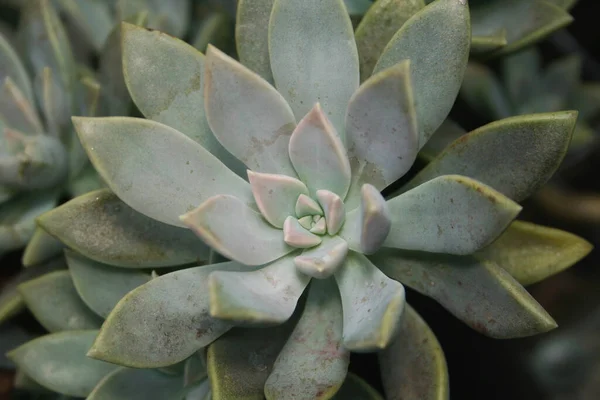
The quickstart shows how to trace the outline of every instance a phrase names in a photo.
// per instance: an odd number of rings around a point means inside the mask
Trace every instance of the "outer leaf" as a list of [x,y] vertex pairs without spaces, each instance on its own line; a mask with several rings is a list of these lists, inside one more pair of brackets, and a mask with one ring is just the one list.
[[279,354],[267,381],[265,385],[265,395],[268,400],[281,399],[292,393],[297,400],[329,399],[337,392],[346,377],[350,353],[342,344],[342,333],[341,304],[332,280],[314,280],[311,285],[305,307],[300,318],[287,342]]
[[464,82],[461,88],[461,95],[471,108],[488,120],[493,120],[505,118],[515,114],[515,110],[510,103],[508,97],[496,76],[492,70],[486,66],[471,62],[466,69]]
[[416,399],[423,400],[449,400],[449,387],[447,366],[443,351],[434,334],[414,309],[407,305],[403,321],[403,325],[394,343],[378,355],[379,359],[383,382],[387,400],[394,400]]
[[[33,339],[37,336],[26,330],[22,327],[11,322],[10,322],[0,324],[0,368],[4,370],[14,370],[16,366],[13,362],[6,357],[5,353]],[[15,375],[15,387],[18,375],[18,374]]]
[[412,250],[463,255],[472,253],[486,246],[496,239],[521,210],[520,206],[493,189],[469,178],[456,175],[449,175],[433,179],[414,189],[388,201],[392,224],[390,232],[382,246]]
[[210,315],[221,320],[231,321],[239,325],[244,323],[255,324],[281,324],[288,320],[292,315],[299,299],[311,278],[296,270],[292,256],[284,257],[257,271],[251,272],[215,271],[209,276],[210,304]]
[[480,261],[476,258],[437,255],[386,249],[371,257],[371,261],[386,274],[419,292],[436,300],[452,313],[472,328],[488,336],[496,338],[516,338],[542,333],[556,328],[556,323],[540,305],[505,271],[492,262]]
[[43,128],[38,115],[34,107],[34,103],[30,103],[18,86],[14,82],[11,77],[6,77],[2,84],[0,102],[0,117],[5,124],[9,127],[27,134],[38,134],[43,132]]
[[[381,190],[401,177],[410,169],[416,158],[419,146],[417,119],[410,78],[410,61],[406,60],[386,70],[380,72],[362,84],[350,101],[346,122],[346,139],[353,180],[355,195],[365,182]],[[348,197],[348,201],[352,200],[352,192]]]
[[82,301],[76,291],[69,271],[56,271],[19,285],[18,289],[29,309],[44,328],[51,332],[70,330],[98,329],[102,322]]
[[471,53],[483,53],[499,49],[508,44],[506,37],[506,32],[505,28],[491,34],[483,36],[473,36],[471,43]]
[[181,133],[165,125],[147,120],[123,117],[101,118],[89,118],[73,117],[73,121],[78,134],[92,162],[99,173],[119,198],[136,210],[152,218],[171,225],[184,226],[178,216],[194,209],[205,200],[217,194],[230,194],[238,197],[248,204],[254,203],[249,185],[205,149]]
[[145,273],[141,272],[117,268],[98,263],[88,259],[76,253],[67,250],[65,254],[67,262],[75,288],[82,301],[92,310],[101,317],[106,318],[118,302],[128,293],[138,287],[146,283],[150,280],[150,276]]
[[168,375],[154,370],[119,368],[114,371],[101,380],[87,398],[86,400],[150,400],[179,399],[183,398],[183,391],[182,378],[179,376]]
[[442,123],[448,114],[458,94],[468,60],[470,39],[471,37],[468,6],[466,0],[437,0],[420,11],[404,24],[387,45],[374,70],[374,74],[407,59],[411,60],[412,85],[419,131],[419,146],[422,147],[428,139]]
[[350,253],[343,267],[335,275],[339,288],[342,300],[344,321],[343,338],[344,347],[353,351],[370,351],[381,350],[387,347],[400,327],[405,303],[405,292],[402,284],[388,278],[364,256],[358,253]]
[[206,120],[204,102],[204,56],[191,46],[176,38],[157,31],[152,31],[123,22],[121,31],[122,39],[123,69],[125,81],[135,103],[147,118],[166,124],[183,133],[200,144],[207,150],[237,171],[242,171],[240,163],[234,162],[230,154],[223,148],[212,134]]
[[513,105],[525,104],[530,98],[541,97],[545,90],[544,85],[540,83],[542,76],[541,67],[542,61],[540,52],[536,47],[532,47],[503,58],[501,62],[501,70],[505,88]]
[[210,317],[209,308],[208,274],[216,270],[244,270],[249,267],[231,262],[208,266],[185,269],[158,277],[132,291],[119,302],[109,316],[88,355],[95,358],[136,368],[153,368],[172,365],[185,359],[198,350],[207,345],[231,328],[231,324]]
[[423,0],[377,0],[369,9],[362,19],[356,30],[355,36],[360,60],[361,81],[366,80],[372,73],[374,68],[386,45],[393,37],[396,32],[417,12],[423,8],[425,4]]
[[266,80],[272,82],[273,78],[271,69],[268,42],[269,21],[274,2],[276,0],[238,0],[237,9],[237,18],[235,32],[237,48],[237,52],[241,62]]
[[273,363],[281,350],[297,319],[293,318],[290,322],[272,328],[260,329],[255,328],[249,329],[235,328],[217,340],[208,347],[207,356],[207,365],[213,400],[227,400],[231,399],[250,400],[264,400],[264,385],[272,369]]
[[447,119],[434,134],[427,143],[420,151],[419,156],[427,162],[431,161],[443,151],[447,146],[460,137],[467,133],[461,126],[449,119]]
[[61,242],[57,240],[52,236],[47,233],[42,228],[36,227],[34,234],[28,243],[23,254],[22,261],[23,266],[28,267],[40,264],[60,255],[64,246]]
[[103,377],[117,368],[117,366],[88,358],[84,355],[99,331],[73,331],[50,334],[27,343],[9,353],[8,356],[29,376],[43,386],[55,392],[77,397],[86,397]]
[[508,272],[520,283],[524,285],[532,284],[558,273],[571,266],[584,257],[592,250],[593,246],[585,240],[570,233],[521,221],[515,221],[509,227],[496,241],[478,253],[482,259],[493,261]]
[[87,41],[91,43],[96,50],[100,50],[105,42],[110,32],[114,22],[109,9],[109,4],[100,1],[90,0],[59,0],[62,9],[67,12],[71,22],[75,24],[80,31],[86,36]]
[[[97,76],[102,88],[102,95],[105,100],[105,111],[110,115],[127,115],[131,106],[131,98],[125,81],[123,67],[121,26],[116,25],[107,38],[99,54],[99,63]],[[137,21],[141,26],[143,21]]]
[[339,133],[343,138],[345,115],[349,99],[359,86],[359,61],[351,22],[342,0],[275,0],[269,26],[269,47],[271,58],[271,66],[276,86],[279,91],[286,99],[294,111],[297,120],[303,118],[316,103],[320,103]]
[[197,209],[182,216],[182,221],[194,231],[204,242],[224,256],[247,265],[261,265],[275,260],[295,250],[284,242],[283,232],[267,223],[260,214],[247,207],[240,199],[232,196],[221,195],[212,197],[200,205]]
[[156,268],[193,263],[208,259],[209,249],[189,230],[163,224],[133,210],[106,188],[80,196],[43,215],[37,220],[41,227],[71,248],[91,259],[111,265],[134,268]]
[[[553,175],[566,153],[576,121],[577,113],[573,111],[555,113],[530,115],[509,118],[486,125],[456,140],[414,178],[404,189],[413,188],[436,177],[447,174],[457,174],[467,176],[487,184],[516,201],[521,201],[537,190]],[[518,165],[518,174],[514,168]]]
[[29,76],[19,57],[6,38],[0,34],[0,82],[3,82],[8,76],[12,79],[31,105],[34,101],[33,92]]
[[325,237],[323,241],[319,246],[306,250],[300,255],[294,258],[294,262],[299,271],[309,276],[319,279],[324,279],[332,275],[341,267],[342,267],[348,253],[348,244],[339,236]]
[[285,100],[268,82],[216,48],[209,46],[207,53],[205,92],[206,116],[211,129],[216,137],[223,146],[252,170],[259,172],[282,174],[290,176],[295,176],[287,151],[290,136],[295,127],[294,114]]

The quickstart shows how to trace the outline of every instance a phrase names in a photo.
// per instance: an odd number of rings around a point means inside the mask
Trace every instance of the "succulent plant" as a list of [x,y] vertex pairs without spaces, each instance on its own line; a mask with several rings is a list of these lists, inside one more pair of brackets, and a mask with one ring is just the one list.
[[[474,55],[489,57],[507,54],[532,44],[572,22],[572,18],[567,11],[575,4],[577,0],[471,0],[469,4],[471,9],[472,40],[470,49]],[[363,77],[369,76],[388,42],[405,22],[432,0],[376,0],[366,12],[362,21],[357,27],[356,38],[361,60],[361,73]],[[365,0],[346,0],[347,8],[355,15],[360,14],[362,10],[366,10]],[[379,20],[379,25],[373,22]]]
[[555,322],[516,280],[530,284],[570,265],[591,250],[589,244],[573,235],[513,220],[524,199],[551,176],[565,154],[577,115],[570,111],[507,119],[485,126],[449,146],[396,195],[387,199],[380,193],[406,173],[429,138],[446,119],[461,86],[470,47],[469,10],[465,0],[437,0],[412,16],[393,36],[375,66],[373,75],[360,84],[359,56],[347,10],[341,0],[248,0],[239,2],[236,35],[241,64],[211,46],[206,57],[192,47],[168,35],[127,24],[123,24],[123,72],[131,96],[146,119],[122,117],[72,119],[91,161],[114,193],[104,190],[81,196],[40,217],[40,226],[71,248],[97,262],[125,268],[178,267],[127,293],[109,314],[88,356],[133,368],[164,368],[180,363],[204,347],[214,399],[248,396],[278,398],[294,392],[305,398],[331,398],[345,381],[350,351],[379,351],[385,389],[389,397],[447,398],[448,379],[443,352],[427,325],[404,301],[404,284],[432,297],[472,327],[494,338],[523,337],[555,328]]

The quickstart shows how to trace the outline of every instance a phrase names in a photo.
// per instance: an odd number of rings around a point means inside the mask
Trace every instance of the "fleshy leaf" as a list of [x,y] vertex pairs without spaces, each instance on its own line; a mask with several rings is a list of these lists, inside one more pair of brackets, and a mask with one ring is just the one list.
[[430,400],[449,400],[449,382],[447,366],[443,351],[438,341],[432,331],[414,309],[407,305],[404,313],[402,326],[395,340],[389,347],[379,354],[379,360],[384,388],[386,393],[386,399],[393,400],[409,399]]
[[28,101],[24,94],[11,78],[7,77],[3,82],[0,94],[0,117],[9,127],[27,134],[38,134],[43,132],[43,128],[33,104]]
[[35,85],[36,91],[46,124],[46,132],[54,137],[60,138],[64,131],[67,124],[70,124],[71,107],[68,102],[70,99],[66,97],[59,84],[58,79],[50,68],[46,67],[42,71],[36,78]]
[[65,256],[75,288],[82,301],[92,310],[101,317],[106,318],[118,302],[128,293],[138,287],[146,283],[150,280],[150,276],[143,272],[133,271],[106,265],[90,260],[72,251],[66,251]]
[[11,77],[26,99],[31,104],[33,104],[34,100],[31,82],[28,74],[18,55],[9,42],[1,33],[0,35],[0,82],[4,82],[7,77]]
[[[521,201],[541,187],[555,172],[567,151],[572,133],[576,124],[577,113],[573,111],[528,115],[509,118],[486,125],[456,140],[414,178],[409,183],[403,190],[413,188],[438,176],[450,174],[459,174],[481,181],[516,201]],[[518,173],[514,169],[515,164],[519,166]]]
[[508,44],[506,36],[506,29],[502,29],[500,30],[488,35],[472,36],[471,47],[471,53],[484,53],[496,50]]
[[296,122],[293,112],[283,97],[265,80],[216,48],[208,46],[205,76],[205,94],[206,116],[213,133],[222,145],[253,171],[296,176],[287,153],[288,144]]
[[248,204],[254,204],[249,184],[230,170],[220,161],[201,146],[181,133],[163,124],[148,120],[124,117],[96,118],[73,117],[73,122],[80,139],[97,171],[120,199],[136,210],[158,221],[177,226],[184,226],[178,216],[194,209],[205,200],[217,194],[230,194],[238,197]]
[[271,69],[268,42],[269,21],[274,2],[276,0],[238,0],[237,8],[236,37],[237,51],[241,62],[250,69],[254,71],[268,81],[272,83],[273,79]]
[[473,253],[489,244],[500,235],[521,210],[520,206],[493,189],[470,178],[456,175],[448,175],[435,178],[403,194],[388,201],[392,224],[391,230],[383,246],[412,250],[462,255]]
[[430,162],[436,157],[450,144],[457,139],[467,133],[463,128],[453,121],[448,118],[433,135],[427,143],[421,150],[418,156],[428,163]]
[[[132,104],[131,97],[125,81],[123,67],[121,25],[116,25],[112,30],[99,53],[99,62],[97,76],[102,88],[102,95],[105,101],[105,110],[108,115],[128,115]],[[136,21],[136,24],[143,25],[143,21]]]
[[294,262],[298,270],[307,275],[319,279],[324,279],[330,276],[338,270],[342,265],[348,253],[348,245],[343,239],[338,236],[332,237],[324,237],[322,243],[317,247],[306,250],[300,255],[294,258]]
[[390,249],[382,249],[376,254],[370,257],[371,261],[387,275],[399,281],[415,290],[436,300],[453,314],[475,330],[493,338],[515,338],[529,336],[545,332],[556,328],[556,323],[528,292],[505,271],[494,263],[481,261],[471,256],[462,256],[436,255]]
[[71,22],[76,25],[78,29],[82,32],[88,42],[92,44],[95,50],[99,51],[106,40],[110,32],[114,22],[109,9],[110,5],[106,2],[100,2],[92,0],[59,0],[59,4],[67,14]]
[[103,378],[86,399],[87,400],[152,400],[175,399],[182,398],[183,392],[182,377],[175,375],[168,375],[155,370],[141,369],[119,368]]
[[301,218],[305,216],[319,215],[323,215],[323,211],[317,202],[313,199],[308,196],[304,195],[300,195],[297,200],[295,207],[295,212],[297,217]]
[[172,365],[185,359],[201,348],[206,346],[233,326],[229,323],[212,318],[209,314],[209,298],[208,275],[215,270],[248,270],[249,267],[230,262],[181,270],[158,277],[127,294],[115,307],[103,325],[102,329],[88,355],[94,358],[136,368],[153,368]]
[[312,109],[300,122],[294,131],[289,142],[289,157],[299,177],[307,186],[313,196],[318,190],[325,189],[331,191],[343,199],[346,195],[350,186],[351,172],[349,161],[344,146],[338,134],[318,102]]
[[265,395],[268,400],[283,399],[292,392],[297,400],[328,399],[336,393],[342,384],[347,373],[350,353],[342,344],[342,331],[341,304],[332,280],[319,280],[311,283],[306,304],[300,318],[287,342],[279,354],[265,385]]
[[332,399],[335,400],[344,400],[348,399],[359,400],[384,400],[382,396],[365,381],[353,373],[349,372],[342,386]]
[[236,328],[224,335],[209,346],[207,353],[207,366],[212,392],[212,400],[242,399],[249,400],[264,400],[264,385],[273,367],[273,363],[280,352],[293,328],[297,319],[293,317],[290,321],[272,328],[252,328],[248,329]]
[[150,30],[123,22],[121,30],[124,78],[132,98],[142,113],[148,118],[172,127],[194,140],[236,172],[242,172],[243,168],[219,143],[213,135],[206,121],[204,101],[204,56],[191,46],[181,40],[161,32]]
[[102,322],[83,302],[75,289],[70,273],[66,271],[53,272],[19,285],[18,289],[29,309],[44,328],[51,332],[70,330],[98,329]]
[[505,91],[500,82],[492,70],[486,66],[478,64],[474,62],[470,62],[467,67],[464,80],[461,89],[461,96],[473,110],[488,120],[493,120],[505,118],[515,114],[514,110]]
[[541,69],[542,59],[540,51],[536,47],[532,47],[503,58],[500,65],[504,85],[511,101],[513,105],[524,104],[532,98],[540,97],[544,89],[540,82],[542,78],[542,74]]
[[36,227],[35,231],[28,243],[23,254],[22,261],[23,266],[28,267],[40,264],[60,255],[64,246],[62,243],[47,233],[42,228]]
[[[321,243],[321,238],[311,232],[301,225],[300,221],[291,216],[286,219],[283,229],[284,242],[289,245],[296,248],[311,248]],[[304,217],[312,219],[311,217]]]
[[328,190],[317,190],[316,195],[321,207],[324,211],[327,229],[327,233],[331,236],[336,235],[341,228],[345,221],[346,212],[344,203],[338,195]]
[[364,15],[372,4],[372,0],[344,0],[348,13],[352,16],[360,16]]
[[[406,60],[388,69],[380,72],[367,80],[351,98],[346,121],[348,157],[352,168],[353,183],[357,195],[363,183],[369,183],[381,190],[403,176],[413,166],[419,147],[419,140],[416,122],[415,106],[410,79],[410,61]],[[347,200],[352,200],[352,190]]]
[[363,255],[356,253],[350,253],[346,259],[343,268],[334,274],[340,291],[343,308],[343,342],[346,349],[359,352],[383,350],[388,346],[399,329],[405,304],[405,291],[403,285],[387,277]]
[[418,121],[419,137],[419,147],[423,147],[425,143],[446,118],[459,92],[468,59],[471,35],[470,29],[469,8],[465,0],[438,0],[424,8],[409,19],[388,43],[375,68],[374,74],[410,58],[410,67],[415,108]]
[[239,272],[217,271],[212,273],[209,277],[210,303],[210,313],[212,317],[240,324],[280,324],[288,320],[295,310],[298,300],[311,279],[296,270],[292,255],[281,259],[255,272]]
[[39,217],[38,224],[44,229],[69,247],[91,259],[111,265],[133,268],[156,268],[187,264],[207,260],[209,255],[209,248],[205,245],[190,230],[163,224],[133,210],[108,189],[101,189],[76,198]]
[[273,227],[264,220],[261,215],[248,207],[238,198],[225,195],[219,195],[211,198],[203,203],[195,210],[188,213],[181,217],[182,221],[188,226],[207,244],[221,254],[231,259],[247,265],[260,265],[276,260],[294,250],[284,242],[282,231]]
[[560,272],[576,263],[591,251],[593,246],[585,240],[573,234],[559,230],[521,221],[515,221],[508,228],[496,241],[479,252],[480,258],[492,261],[504,269],[523,285],[533,284]]
[[[574,93],[580,81],[580,77],[582,70],[582,58],[578,55],[571,55],[552,62],[547,68],[543,78],[544,86],[547,92],[565,99],[571,97]],[[553,110],[544,110],[548,112]]]
[[310,230],[313,224],[313,217],[309,215],[306,216],[298,219],[298,223],[304,228]]
[[295,209],[296,203],[300,195],[308,195],[308,190],[305,184],[295,178],[283,175],[267,174],[248,171],[248,176],[249,180],[257,206],[266,220],[276,227],[282,228],[287,218],[296,214]]
[[360,60],[361,81],[365,81],[372,73],[374,68],[386,45],[410,17],[423,8],[425,4],[423,0],[377,0],[369,9],[362,19],[356,30],[355,36]]
[[85,356],[86,352],[91,345],[98,332],[94,330],[61,332],[47,335],[29,342],[12,351],[8,355],[18,366],[26,374],[43,386],[55,392],[76,397],[87,397],[101,379],[118,367],[114,365],[91,359]]
[[359,87],[359,61],[351,21],[342,0],[275,0],[270,19],[269,32],[269,46],[271,65],[275,83],[278,90],[286,99],[293,110],[297,120],[303,118],[316,103],[320,103],[343,139],[344,134],[346,109],[350,98]]
[[326,221],[325,218],[320,218],[315,222],[313,227],[310,229],[310,233],[311,232],[318,235],[323,235],[328,232],[327,231]]

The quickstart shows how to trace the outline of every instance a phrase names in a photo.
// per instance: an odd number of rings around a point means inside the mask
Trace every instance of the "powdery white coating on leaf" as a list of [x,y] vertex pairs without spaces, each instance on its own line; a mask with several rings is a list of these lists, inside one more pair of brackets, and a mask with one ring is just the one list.
[[284,242],[282,231],[273,227],[264,220],[261,215],[248,207],[239,199],[233,196],[219,195],[211,198],[202,204],[195,210],[181,217],[182,221],[200,237],[207,244],[221,254],[231,259],[247,265],[259,265],[271,262],[295,250]]
[[340,135],[344,138],[345,114],[349,99],[359,86],[359,61],[351,21],[342,0],[276,0],[271,15],[269,29],[269,46],[271,66],[276,86],[279,91],[286,99],[292,108],[298,120],[304,117],[316,103],[321,103],[325,111]]
[[344,346],[351,351],[366,352],[381,350],[387,347],[399,329],[405,304],[405,292],[402,284],[387,277],[363,255],[351,252],[346,259],[343,267],[335,275],[342,301],[344,321],[343,338]]
[[318,102],[312,109],[299,123],[293,133],[289,143],[289,157],[299,177],[308,187],[313,197],[318,190],[328,190],[336,194],[343,200],[347,193],[350,185],[351,175],[350,165],[345,148],[335,129]]
[[235,31],[237,50],[241,62],[250,69],[254,71],[268,81],[272,83],[273,79],[271,69],[268,42],[269,21],[274,2],[274,0],[238,0],[237,9],[236,29]]
[[327,233],[332,236],[337,234],[345,221],[346,213],[344,204],[341,198],[336,194],[328,190],[317,190],[316,195],[319,203],[323,209],[327,228]]
[[391,230],[382,246],[411,250],[462,255],[471,254],[489,244],[500,235],[521,210],[520,206],[493,189],[472,179],[456,175],[446,175],[431,180],[388,201],[392,224]]
[[238,272],[216,271],[209,276],[210,304],[211,316],[224,320],[229,320],[238,324],[242,323],[259,324],[280,324],[288,320],[292,315],[299,299],[311,278],[296,270],[292,255],[280,259],[255,272]]
[[323,279],[327,278],[336,272],[341,267],[342,267],[348,253],[348,245],[343,239],[338,236],[331,237],[325,236],[322,243],[318,246],[311,249],[306,250],[300,255],[294,258],[294,262],[298,270],[307,275],[319,279]]
[[318,236],[312,233],[300,224],[299,220],[291,216],[285,220],[283,229],[284,241],[289,245],[296,248],[311,248],[321,243],[321,238]]
[[313,199],[306,195],[301,194],[298,198],[296,203],[295,210],[296,215],[298,218],[302,218],[306,216],[323,215],[323,211],[317,202]]
[[262,78],[216,48],[209,45],[207,56],[205,75],[205,99],[207,120],[215,136],[224,147],[253,171],[295,176],[287,151],[290,136],[295,127],[296,120],[290,107],[280,93]]
[[149,120],[125,117],[93,118],[73,117],[73,123],[81,141],[96,169],[117,196],[135,210],[161,222],[182,227],[179,216],[193,210],[210,197],[219,194],[227,194],[237,196],[247,204],[254,204],[249,184],[230,170],[220,161],[201,146],[181,133],[165,125]]
[[329,399],[336,393],[346,377],[350,354],[342,345],[342,313],[340,301],[332,279],[311,282],[305,307],[302,314],[291,335],[275,361],[272,372],[266,382],[264,392],[267,399],[272,400],[280,399],[292,394],[295,400]]

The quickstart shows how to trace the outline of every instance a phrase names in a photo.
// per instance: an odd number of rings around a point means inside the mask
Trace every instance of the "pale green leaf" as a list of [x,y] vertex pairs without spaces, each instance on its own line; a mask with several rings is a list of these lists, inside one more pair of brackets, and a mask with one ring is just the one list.
[[402,189],[413,188],[438,176],[449,174],[458,174],[478,180],[492,187],[515,201],[523,200],[540,188],[555,172],[567,151],[578,113],[571,111],[529,115],[509,118],[486,125],[458,139],[449,146]]
[[393,400],[416,399],[421,400],[449,400],[449,382],[447,366],[443,351],[438,341],[432,331],[414,309],[407,305],[405,310],[402,327],[395,341],[389,347],[379,354],[379,359],[383,383],[386,394],[386,399]]
[[479,36],[475,35],[472,37],[471,44],[471,53],[484,53],[499,49],[508,44],[506,37],[506,29],[502,29],[494,33],[483,36],[484,35]]
[[60,255],[64,246],[62,243],[39,227],[36,227],[33,235],[29,241],[23,254],[22,261],[23,266],[26,267],[36,266]]
[[99,53],[99,61],[97,77],[101,85],[102,90],[101,94],[104,111],[108,115],[128,115],[132,104],[130,95],[124,78],[122,52],[122,31],[118,24],[112,30]]
[[461,256],[438,255],[389,249],[385,249],[370,257],[371,261],[387,275],[423,294],[433,298],[458,318],[477,331],[494,338],[515,338],[529,336],[549,331],[557,327],[556,323],[551,317],[521,285],[504,270],[492,262],[481,261],[471,256]]
[[219,194],[227,194],[236,196],[251,205],[253,200],[249,184],[236,175],[214,156],[201,146],[178,131],[160,123],[148,120],[124,117],[94,118],[73,117],[73,121],[82,143],[96,169],[117,196],[134,209],[158,221],[177,226],[184,226],[178,217],[194,209],[210,197]]
[[113,17],[110,13],[109,5],[105,2],[96,0],[59,0],[59,3],[63,10],[66,11],[70,21],[83,33],[87,41],[92,44],[96,51],[101,49],[107,38],[111,30],[114,23]]
[[92,165],[88,163],[80,172],[80,173],[70,179],[67,185],[68,192],[71,198],[78,197],[90,192],[105,188],[106,185],[98,173],[97,173]]
[[241,61],[244,65],[258,74],[269,82],[273,81],[269,54],[268,41],[269,20],[273,6],[275,0],[238,0],[237,9],[237,16],[235,32],[237,48],[237,52]]
[[526,103],[530,98],[541,97],[544,91],[544,87],[542,79],[543,75],[541,69],[542,60],[540,50],[534,47],[503,57],[500,64],[503,84],[510,99],[514,107],[520,104]]
[[455,122],[447,118],[442,125],[436,131],[419,153],[419,157],[428,163],[434,159],[450,144],[468,132]]
[[0,369],[7,370],[15,370],[15,365],[11,360],[6,357],[5,353],[35,338],[37,335],[27,331],[27,330],[11,321],[6,323],[0,323]]
[[183,398],[183,380],[181,376],[164,374],[155,370],[141,369],[119,368],[103,378],[85,400],[175,400]]
[[372,4],[372,0],[344,0],[348,13],[353,16],[360,16],[364,15]]
[[42,215],[38,220],[38,225],[69,247],[89,258],[110,265],[132,268],[154,268],[196,263],[209,258],[209,248],[205,245],[189,230],[163,224],[135,211],[124,203],[108,189],[102,189],[78,197]]
[[387,45],[376,65],[374,74],[405,60],[410,59],[413,92],[419,131],[419,146],[423,147],[425,143],[446,118],[458,94],[468,60],[471,35],[470,31],[469,8],[465,0],[438,0],[424,8],[409,19],[395,35]]
[[21,60],[7,39],[0,33],[0,82],[4,82],[7,77],[11,77],[24,96],[31,105],[34,101],[32,86],[29,76]]
[[467,67],[460,94],[470,107],[486,120],[493,120],[505,118],[515,114],[515,110],[511,104],[505,91],[500,82],[492,70],[483,64],[478,64],[474,62],[470,62]]
[[301,119],[313,108],[316,103],[320,103],[340,135],[344,135],[346,109],[350,98],[359,87],[359,61],[351,21],[342,0],[275,0],[269,26],[269,45],[271,64],[276,87],[286,99],[294,111],[297,120]]
[[6,77],[2,84],[0,95],[0,119],[9,127],[29,135],[34,134],[42,134],[43,128],[40,119],[35,108],[35,103],[31,103],[20,89],[10,77]]

